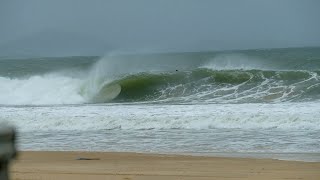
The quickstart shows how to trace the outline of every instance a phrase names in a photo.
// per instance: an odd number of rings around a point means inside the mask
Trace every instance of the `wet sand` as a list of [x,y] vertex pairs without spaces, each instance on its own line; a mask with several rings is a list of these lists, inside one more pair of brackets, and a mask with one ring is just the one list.
[[234,158],[210,157],[150,154],[128,153],[106,152],[41,152],[21,152],[16,160],[12,163],[11,170],[11,178],[15,180],[62,180],[66,179],[71,180],[98,180],[102,179],[119,180],[174,180],[181,179],[192,180],[241,179],[264,179],[268,180],[273,179],[295,179],[320,180],[320,162],[307,162],[285,161],[266,159]]

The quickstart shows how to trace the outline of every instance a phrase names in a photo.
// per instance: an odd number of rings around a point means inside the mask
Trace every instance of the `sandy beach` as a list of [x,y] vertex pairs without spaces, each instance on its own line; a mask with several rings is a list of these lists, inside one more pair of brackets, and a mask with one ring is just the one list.
[[60,179],[77,180],[94,179],[98,180],[103,179],[128,180],[144,180],[153,179],[158,180],[162,179],[171,180],[181,179],[196,180],[231,179],[295,179],[320,180],[320,162],[307,162],[285,161],[265,159],[232,158],[187,156],[129,153],[105,152],[42,152],[21,152],[16,160],[12,163],[11,170],[11,178],[14,180],[47,180]]

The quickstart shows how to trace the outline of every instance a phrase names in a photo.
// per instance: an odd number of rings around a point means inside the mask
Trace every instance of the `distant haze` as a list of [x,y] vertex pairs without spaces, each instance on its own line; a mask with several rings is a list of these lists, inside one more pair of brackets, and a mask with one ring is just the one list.
[[149,52],[188,51],[199,51],[233,49],[269,48],[284,47],[320,46],[320,0],[224,0],[219,1],[209,0],[70,0],[0,0],[0,56],[38,55],[43,56],[86,55],[101,55],[111,51],[144,51]]

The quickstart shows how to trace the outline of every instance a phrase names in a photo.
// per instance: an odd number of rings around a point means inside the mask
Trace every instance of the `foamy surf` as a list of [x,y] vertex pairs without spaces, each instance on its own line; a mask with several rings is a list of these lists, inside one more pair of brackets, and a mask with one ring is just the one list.
[[1,115],[1,120],[8,120],[18,128],[20,137],[20,147],[25,150],[66,150],[77,151],[81,150],[96,151],[124,151],[166,153],[186,153],[202,155],[228,153],[234,154],[241,153],[242,157],[247,153],[260,153],[255,156],[259,157],[269,153],[278,154],[277,158],[283,158],[289,153],[296,153],[291,159],[307,160],[300,154],[318,153],[320,147],[318,142],[320,134],[319,113],[319,103],[283,103],[281,104],[219,104],[197,105],[163,105],[141,104],[120,104],[98,105],[35,107],[0,107]]
[[200,130],[217,129],[259,129],[263,130],[268,129],[293,130],[320,130],[320,108],[319,103],[285,103],[281,104],[215,104],[193,105],[166,105],[138,104],[133,105],[120,104],[122,105],[111,104],[106,106],[98,105],[72,106],[26,107],[1,107],[1,120],[9,120],[17,126],[22,131],[32,131],[36,129],[39,131],[85,131],[121,129],[126,130],[144,130],[155,129],[159,130],[182,129]]
[[77,93],[82,83],[82,80],[58,75],[45,75],[41,76],[35,76],[29,77],[25,79],[19,79],[3,77],[0,77],[0,104],[5,105],[32,105],[55,104],[70,104],[74,103],[77,104],[85,102],[85,98]]
[[[15,59],[0,59],[0,120],[14,125],[20,134],[19,145],[22,150],[75,150],[155,152],[162,153],[197,153],[201,155],[225,153],[240,154],[256,153],[269,154],[287,154],[319,154],[320,120],[320,81],[319,77],[320,61],[320,53],[319,48],[260,50],[229,52],[206,52],[165,54],[123,55],[100,57],[74,57]],[[308,156],[299,156],[303,159]]]

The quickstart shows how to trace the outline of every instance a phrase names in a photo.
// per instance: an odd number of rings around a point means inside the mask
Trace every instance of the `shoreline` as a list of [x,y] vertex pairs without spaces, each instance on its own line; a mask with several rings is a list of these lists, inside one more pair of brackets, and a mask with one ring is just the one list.
[[320,162],[320,153],[311,153],[307,152],[307,153],[302,152],[286,153],[285,152],[281,153],[271,152],[272,153],[258,152],[214,152],[212,153],[166,153],[164,154],[183,155],[191,156],[208,157],[212,157],[233,158],[238,158],[259,159],[269,159],[285,161],[310,162]]
[[157,152],[135,151],[100,151],[92,150],[94,151],[84,150],[60,150],[48,149],[50,150],[42,149],[26,149],[24,150],[20,150],[20,152],[73,152],[96,153],[124,153],[145,154],[156,155],[183,156],[206,157],[232,158],[237,158],[260,159],[268,159],[286,161],[309,162],[320,162],[320,152],[264,152],[163,152],[161,151]]
[[168,180],[173,179],[205,179],[283,179],[320,179],[320,162],[312,162],[290,161],[270,159],[227,157],[198,156],[188,155],[162,154],[141,153],[121,152],[109,152],[53,151],[24,151],[19,153],[17,159],[13,161],[11,168],[11,177],[13,180],[30,179],[80,179],[124,179],[128,180],[141,179],[155,179],[157,180],[164,179]]

